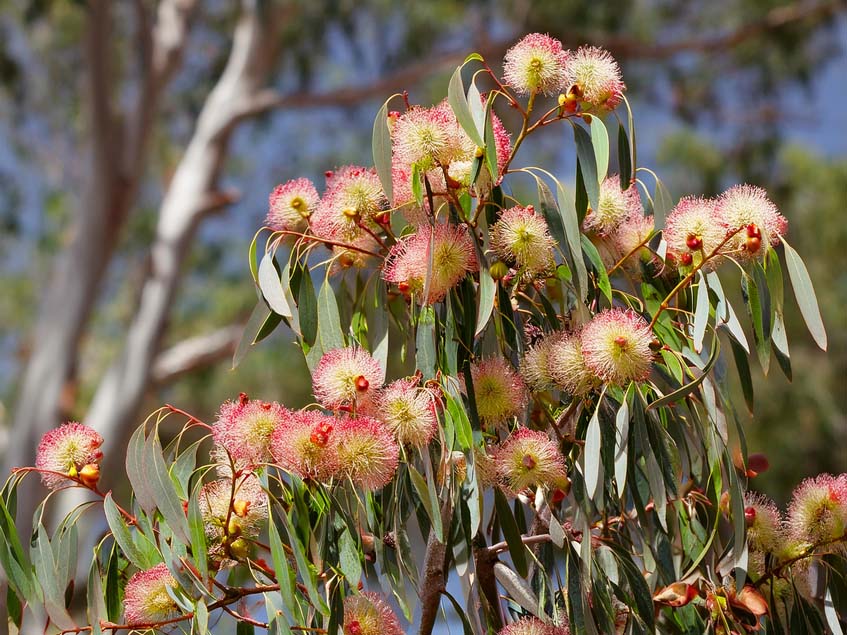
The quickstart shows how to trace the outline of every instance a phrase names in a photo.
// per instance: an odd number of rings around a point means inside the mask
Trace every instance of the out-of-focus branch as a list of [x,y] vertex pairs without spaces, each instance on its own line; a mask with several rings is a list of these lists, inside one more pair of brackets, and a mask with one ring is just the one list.
[[161,352],[154,361],[151,376],[152,383],[161,385],[166,384],[185,374],[210,366],[224,359],[231,358],[243,332],[243,326],[231,325],[206,334],[187,339]]
[[186,258],[200,223],[209,213],[234,200],[234,195],[220,192],[217,184],[222,167],[229,150],[229,139],[234,128],[243,118],[242,103],[263,89],[276,55],[279,28],[283,13],[272,5],[254,0],[245,0],[235,30],[229,57],[225,69],[209,94],[199,115],[194,133],[174,173],[160,209],[157,229],[150,252],[148,270],[140,291],[138,306],[127,332],[125,348],[106,373],[95,394],[86,422],[99,431],[106,440],[106,457],[119,456],[124,438],[134,419],[151,379],[160,344],[166,329]]
[[[803,2],[773,9],[762,18],[742,25],[733,30],[708,36],[684,38],[665,43],[646,42],[635,38],[604,33],[571,32],[567,31],[551,32],[562,40],[566,46],[574,47],[587,43],[607,48],[623,59],[665,59],[687,52],[710,53],[728,50],[750,39],[780,28],[803,21],[820,21],[846,8],[843,0],[832,0],[823,2]],[[264,90],[242,103],[240,117],[252,116],[274,109],[288,109],[350,106],[416,85],[421,79],[456,65],[464,59],[467,51],[463,50],[437,54],[385,75],[373,82],[321,92],[306,92],[283,94],[273,90]],[[472,47],[486,58],[497,58],[514,42],[514,38],[498,40],[481,40]]]

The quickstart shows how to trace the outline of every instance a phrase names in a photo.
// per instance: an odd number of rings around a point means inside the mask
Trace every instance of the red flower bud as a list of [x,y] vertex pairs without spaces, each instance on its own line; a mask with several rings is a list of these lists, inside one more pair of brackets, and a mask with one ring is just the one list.
[[746,251],[751,254],[758,252],[761,247],[761,238],[757,237],[748,237],[746,241],[744,246]]
[[369,386],[369,382],[362,374],[355,379],[355,384],[356,390],[360,392],[364,392],[368,390]]
[[761,238],[761,232],[757,225],[752,223],[746,226],[746,233],[748,237],[755,238]]
[[689,234],[686,239],[686,244],[689,249],[693,251],[698,251],[702,249],[703,245],[702,238],[698,236],[693,234]]
[[691,254],[689,253],[684,253],[680,255],[680,260],[683,266],[690,266],[693,262],[693,258]]
[[745,522],[747,527],[751,527],[755,523],[757,514],[755,508],[751,506],[747,506],[744,511]]

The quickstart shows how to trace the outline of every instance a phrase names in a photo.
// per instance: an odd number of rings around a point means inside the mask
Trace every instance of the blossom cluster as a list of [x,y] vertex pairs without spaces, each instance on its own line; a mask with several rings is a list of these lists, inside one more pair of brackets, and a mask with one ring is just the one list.
[[770,247],[779,244],[780,238],[787,230],[787,221],[779,212],[762,188],[749,185],[738,185],[732,187],[715,199],[708,199],[700,197],[683,197],[667,218],[663,236],[668,245],[669,255],[675,259],[681,267],[699,266],[714,251],[719,255],[706,263],[706,268],[713,268],[720,263],[721,255],[731,256],[743,260],[762,259]]
[[570,332],[560,331],[547,335],[527,351],[521,363],[521,373],[527,383],[535,390],[543,390],[553,387],[561,388],[573,397],[582,397],[603,384],[623,386],[633,381],[643,381],[650,375],[654,353],[652,349],[653,335],[648,323],[639,315],[632,310],[613,309],[600,312],[580,329]]
[[760,494],[748,493],[745,502],[745,516],[748,545],[754,555],[753,562],[760,567],[764,566],[764,554],[772,554],[778,561],[790,564],[806,556],[836,552],[847,553],[847,472],[836,476],[824,474],[805,480],[795,488],[786,515],[782,514],[773,502]]

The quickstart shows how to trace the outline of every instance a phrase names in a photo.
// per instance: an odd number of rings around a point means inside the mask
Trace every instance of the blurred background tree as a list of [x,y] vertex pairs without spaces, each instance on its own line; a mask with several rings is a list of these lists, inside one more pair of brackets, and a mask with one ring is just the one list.
[[[266,211],[266,196],[275,184],[303,174],[320,184],[326,166],[371,162],[369,142],[374,111],[392,92],[408,90],[413,102],[430,103],[466,50],[478,50],[494,63],[517,37],[529,31],[549,32],[571,48],[587,42],[608,48],[622,64],[640,128],[639,164],[659,168],[674,193],[716,194],[731,182],[747,180],[767,188],[790,222],[794,244],[807,257],[831,339],[829,355],[816,352],[810,338],[792,346],[793,384],[789,389],[774,363],[768,378],[756,376],[756,416],[747,424],[749,449],[768,453],[773,468],[754,483],[779,501],[801,477],[824,470],[844,470],[847,439],[847,255],[847,228],[842,220],[847,190],[847,124],[844,113],[847,27],[844,1],[732,0],[724,3],[527,1],[416,2],[344,1],[106,0],[0,0],[0,227],[0,421],[5,432],[6,466],[29,464],[39,435],[66,418],[86,421],[102,430],[118,466],[124,437],[154,406],[170,401],[206,419],[239,391],[300,406],[309,400],[308,374],[299,353],[279,331],[231,371],[231,358],[256,298],[250,287],[245,252]],[[788,330],[803,334],[798,315],[788,312]],[[556,145],[528,150],[558,156]],[[106,487],[117,478],[106,470]]]

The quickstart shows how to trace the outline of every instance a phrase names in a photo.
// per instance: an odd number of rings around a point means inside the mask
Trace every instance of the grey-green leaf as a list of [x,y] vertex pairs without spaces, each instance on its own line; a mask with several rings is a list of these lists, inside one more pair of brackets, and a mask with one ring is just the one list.
[[374,120],[372,138],[372,147],[374,163],[381,184],[388,201],[393,201],[392,160],[392,148],[390,132],[388,125],[388,106],[387,101],[379,110]]
[[336,296],[328,278],[326,278],[321,288],[318,299],[318,332],[322,350],[326,352],[335,349],[344,347],[344,342]]
[[592,209],[599,209],[599,186],[598,169],[591,137],[587,131],[582,127],[578,125],[574,125],[574,131],[576,146],[577,156],[584,180],[587,195]]
[[813,338],[817,345],[823,350],[827,350],[827,336],[820,312],[815,292],[805,264],[797,252],[782,238],[789,276],[800,311]]
[[[263,257],[259,265],[258,274],[259,286],[265,299],[272,310],[278,314],[285,317],[292,317],[293,313],[287,300],[283,284],[274,264],[274,255],[268,251]],[[288,284],[287,277],[283,283]]]

